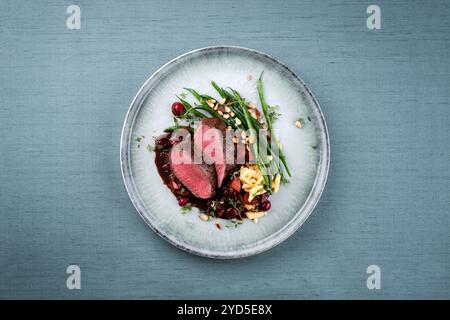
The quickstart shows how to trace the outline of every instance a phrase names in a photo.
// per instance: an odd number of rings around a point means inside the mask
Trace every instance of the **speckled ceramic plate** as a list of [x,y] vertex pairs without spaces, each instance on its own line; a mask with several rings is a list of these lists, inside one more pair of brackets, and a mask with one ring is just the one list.
[[[329,165],[329,141],[325,120],[318,104],[311,92],[301,79],[286,66],[267,54],[245,48],[228,47],[211,47],[195,50],[182,55],[167,63],[153,74],[143,85],[132,102],[125,120],[121,140],[120,153],[123,178],[130,198],[143,220],[160,236],[179,248],[198,255],[215,258],[235,258],[253,255],[269,249],[285,240],[302,225],[312,212],[320,197],[326,181]],[[191,87],[213,96],[217,96],[210,84],[213,79],[221,86],[234,88],[249,100],[257,103],[256,78],[264,71],[263,82],[267,103],[280,105],[281,118],[274,125],[283,144],[286,157],[293,175],[288,184],[282,185],[280,191],[271,197],[272,207],[267,216],[259,220],[257,224],[247,220],[237,228],[227,228],[226,220],[217,219],[222,226],[221,231],[215,226],[215,220],[205,222],[199,219],[197,208],[183,215],[171,191],[163,184],[154,164],[154,153],[148,150],[154,143],[153,137],[162,133],[165,128],[173,125],[170,106],[176,99],[175,95],[183,92],[183,87]],[[303,118],[303,128],[299,129],[294,124],[298,118]]]

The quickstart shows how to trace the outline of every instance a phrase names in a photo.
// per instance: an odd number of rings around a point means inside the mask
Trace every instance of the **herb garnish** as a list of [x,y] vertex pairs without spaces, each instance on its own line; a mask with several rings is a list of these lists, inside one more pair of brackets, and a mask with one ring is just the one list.
[[184,99],[187,97],[187,93],[183,92],[179,94],[180,97]]
[[140,142],[144,139],[145,139],[145,136],[141,135],[139,137],[138,135],[135,139],[135,141]]
[[268,114],[271,119],[272,123],[279,119],[279,118],[281,115],[282,114],[278,112],[279,106],[277,105],[268,105]]
[[235,218],[234,219],[228,220],[225,226],[228,228],[236,228],[242,224],[243,222],[244,221]]
[[192,210],[192,205],[188,204],[186,205],[181,208],[181,212],[182,214],[186,214]]

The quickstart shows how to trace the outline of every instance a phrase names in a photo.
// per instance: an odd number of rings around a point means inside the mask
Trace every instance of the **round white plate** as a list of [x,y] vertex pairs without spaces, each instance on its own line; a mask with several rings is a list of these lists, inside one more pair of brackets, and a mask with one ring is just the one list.
[[[317,101],[301,79],[286,66],[267,54],[245,48],[228,46],[203,48],[186,53],[172,60],[159,69],[144,83],[131,104],[123,127],[120,150],[122,175],[130,198],[142,218],[156,233],[177,247],[192,253],[213,258],[235,258],[253,255],[269,249],[286,239],[301,226],[311,213],[318,201],[325,185],[328,172],[330,155],[328,134],[324,118]],[[183,215],[175,198],[159,176],[154,163],[154,153],[147,149],[153,147],[154,138],[162,133],[164,129],[172,125],[171,105],[176,99],[175,95],[184,92],[183,87],[191,87],[200,92],[218,97],[209,82],[213,80],[223,87],[233,87],[247,99],[259,105],[256,88],[256,80],[264,70],[263,85],[267,103],[278,105],[281,116],[274,126],[280,140],[293,176],[288,184],[282,185],[279,192],[271,196],[272,210],[256,224],[246,219],[238,228],[228,227],[228,221],[219,219],[206,222],[199,219],[197,208]],[[295,120],[302,118],[303,128],[296,128]],[[223,226],[220,230],[215,226],[216,222]],[[191,96],[188,101],[194,102]]]

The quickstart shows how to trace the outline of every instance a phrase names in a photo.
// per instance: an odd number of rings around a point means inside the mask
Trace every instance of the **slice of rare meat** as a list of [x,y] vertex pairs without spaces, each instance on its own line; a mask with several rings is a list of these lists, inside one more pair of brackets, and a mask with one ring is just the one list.
[[208,199],[214,196],[216,187],[216,175],[214,166],[203,163],[195,163],[193,156],[193,146],[189,140],[178,143],[173,146],[170,152],[170,159],[172,172],[195,197],[202,199]]
[[[224,179],[230,172],[236,168],[234,157],[234,147],[231,140],[227,142],[226,137],[226,125],[222,120],[215,118],[203,118],[200,122],[194,134],[194,145],[198,148],[202,150],[204,163],[214,164],[217,176],[217,184],[220,188]],[[232,150],[231,157],[227,157],[226,151],[230,149],[230,141]]]

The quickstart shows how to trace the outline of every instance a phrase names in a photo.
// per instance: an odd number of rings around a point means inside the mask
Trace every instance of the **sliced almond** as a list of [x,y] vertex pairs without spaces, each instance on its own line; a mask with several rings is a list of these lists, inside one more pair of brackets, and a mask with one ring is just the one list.
[[217,111],[219,108],[219,106],[218,105],[214,105],[213,109]]
[[242,124],[241,120],[239,118],[235,118],[235,122],[237,126],[238,124],[238,126]]
[[243,131],[242,130],[241,135],[242,139],[245,139],[247,136],[245,132]]
[[250,112],[250,114],[253,118],[257,120],[258,118],[256,113],[254,112]]
[[248,106],[249,109],[256,109],[256,105],[253,103],[249,103]]
[[247,218],[252,220],[260,218],[264,216],[265,216],[265,212],[263,211],[256,212],[252,212],[248,211],[250,212],[245,212],[245,213],[247,217]]
[[219,110],[216,112],[220,115],[223,115],[223,112]]
[[199,217],[202,221],[208,221],[209,219],[208,215],[204,214],[200,214]]
[[228,113],[223,115],[224,119],[229,119],[230,117],[230,115]]
[[238,139],[237,137],[233,137],[232,139],[233,143],[237,144],[239,140]]
[[225,104],[226,100],[226,98],[221,98],[223,99],[219,100],[219,104],[221,105]]
[[231,117],[235,117],[235,113],[232,111],[231,110],[230,115]]
[[295,123],[295,126],[298,128],[302,128],[302,122],[299,120],[298,119]]
[[273,182],[273,192],[275,193],[279,191],[280,184],[281,180],[281,175],[279,174],[277,174]]
[[225,110],[228,114],[231,110],[230,107],[226,106],[225,107]]
[[243,205],[245,209],[250,211],[255,209],[256,205],[249,204],[245,204]]

